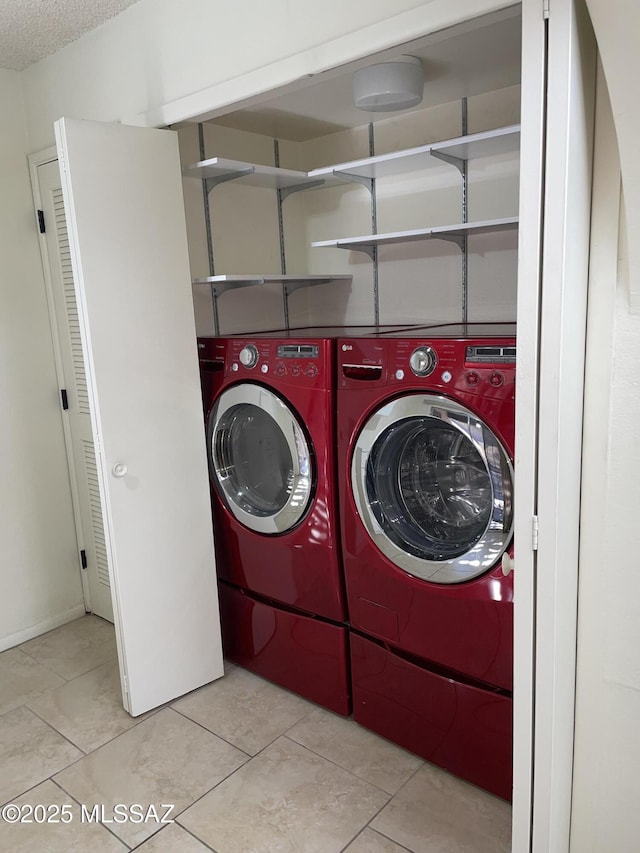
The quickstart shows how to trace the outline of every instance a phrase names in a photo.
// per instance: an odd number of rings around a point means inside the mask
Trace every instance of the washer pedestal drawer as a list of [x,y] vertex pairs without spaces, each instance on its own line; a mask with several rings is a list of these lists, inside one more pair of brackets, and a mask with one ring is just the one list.
[[353,633],[350,641],[354,718],[357,722],[435,764],[509,801],[512,793],[512,699],[502,693],[480,688],[439,675],[400,657],[389,649]]
[[222,582],[219,586],[223,647],[226,658],[264,678],[342,715],[350,715],[351,709],[348,675],[348,632],[346,628],[323,620],[283,609],[252,597],[250,593]]

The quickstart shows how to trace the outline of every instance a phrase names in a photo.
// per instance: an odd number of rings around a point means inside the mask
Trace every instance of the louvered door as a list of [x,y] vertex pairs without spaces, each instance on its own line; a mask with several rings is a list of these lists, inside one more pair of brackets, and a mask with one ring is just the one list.
[[113,622],[113,613],[103,519],[95,452],[92,435],[89,401],[68,237],[58,164],[54,161],[38,167],[41,202],[44,214],[51,283],[55,308],[57,343],[63,373],[68,409],[68,436],[71,485],[74,498],[79,552],[79,562],[84,562],[85,588],[88,592],[88,605],[92,612]]

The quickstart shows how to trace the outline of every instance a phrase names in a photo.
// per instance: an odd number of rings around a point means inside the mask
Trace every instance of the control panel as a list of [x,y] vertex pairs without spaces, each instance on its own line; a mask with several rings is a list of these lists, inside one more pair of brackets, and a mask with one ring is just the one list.
[[330,387],[333,372],[332,363],[332,342],[327,340],[296,342],[279,340],[275,338],[257,336],[251,339],[226,338],[225,373],[234,375],[239,379],[248,379],[259,381],[279,382],[319,388]]
[[422,388],[450,392],[461,391],[493,397],[512,394],[515,386],[516,348],[515,338],[462,340],[445,338],[426,340],[399,337],[386,339],[360,339],[340,340],[338,348],[338,388],[353,388],[366,385],[395,386],[399,389]]

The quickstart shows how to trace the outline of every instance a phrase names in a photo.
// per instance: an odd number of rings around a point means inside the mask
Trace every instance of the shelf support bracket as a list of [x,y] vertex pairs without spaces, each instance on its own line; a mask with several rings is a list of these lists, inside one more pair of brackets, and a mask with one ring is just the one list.
[[466,250],[467,239],[466,235],[440,233],[432,236],[431,239],[437,239],[455,243],[464,254]]
[[318,180],[306,183],[293,185],[285,187],[279,189],[282,201],[284,201],[288,196],[298,192],[321,187],[325,184],[324,179],[318,179]]
[[464,158],[459,158],[441,151],[431,150],[430,153],[431,156],[453,166],[458,169],[463,178],[466,174],[467,162]]
[[223,183],[253,174],[255,170],[252,166],[250,168],[213,177],[203,178],[205,190],[208,196],[214,188]]
[[322,279],[315,279],[311,281],[304,280],[296,281],[288,281],[284,283],[284,289],[287,297],[297,290],[308,287],[330,283],[333,280],[329,277]]
[[374,179],[368,177],[355,174],[344,171],[337,170],[333,170],[333,175],[345,181],[353,183],[358,183],[362,185],[373,195],[374,189]]
[[344,243],[338,243],[335,248],[345,249],[351,251],[357,251],[365,254],[373,261],[375,260],[377,253],[377,247],[373,245],[364,245]]

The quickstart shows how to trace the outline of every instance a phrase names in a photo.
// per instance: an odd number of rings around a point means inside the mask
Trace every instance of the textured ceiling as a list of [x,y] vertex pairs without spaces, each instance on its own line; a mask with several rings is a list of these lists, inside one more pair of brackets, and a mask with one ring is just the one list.
[[19,70],[53,53],[132,5],[138,0],[0,0],[0,68]]

